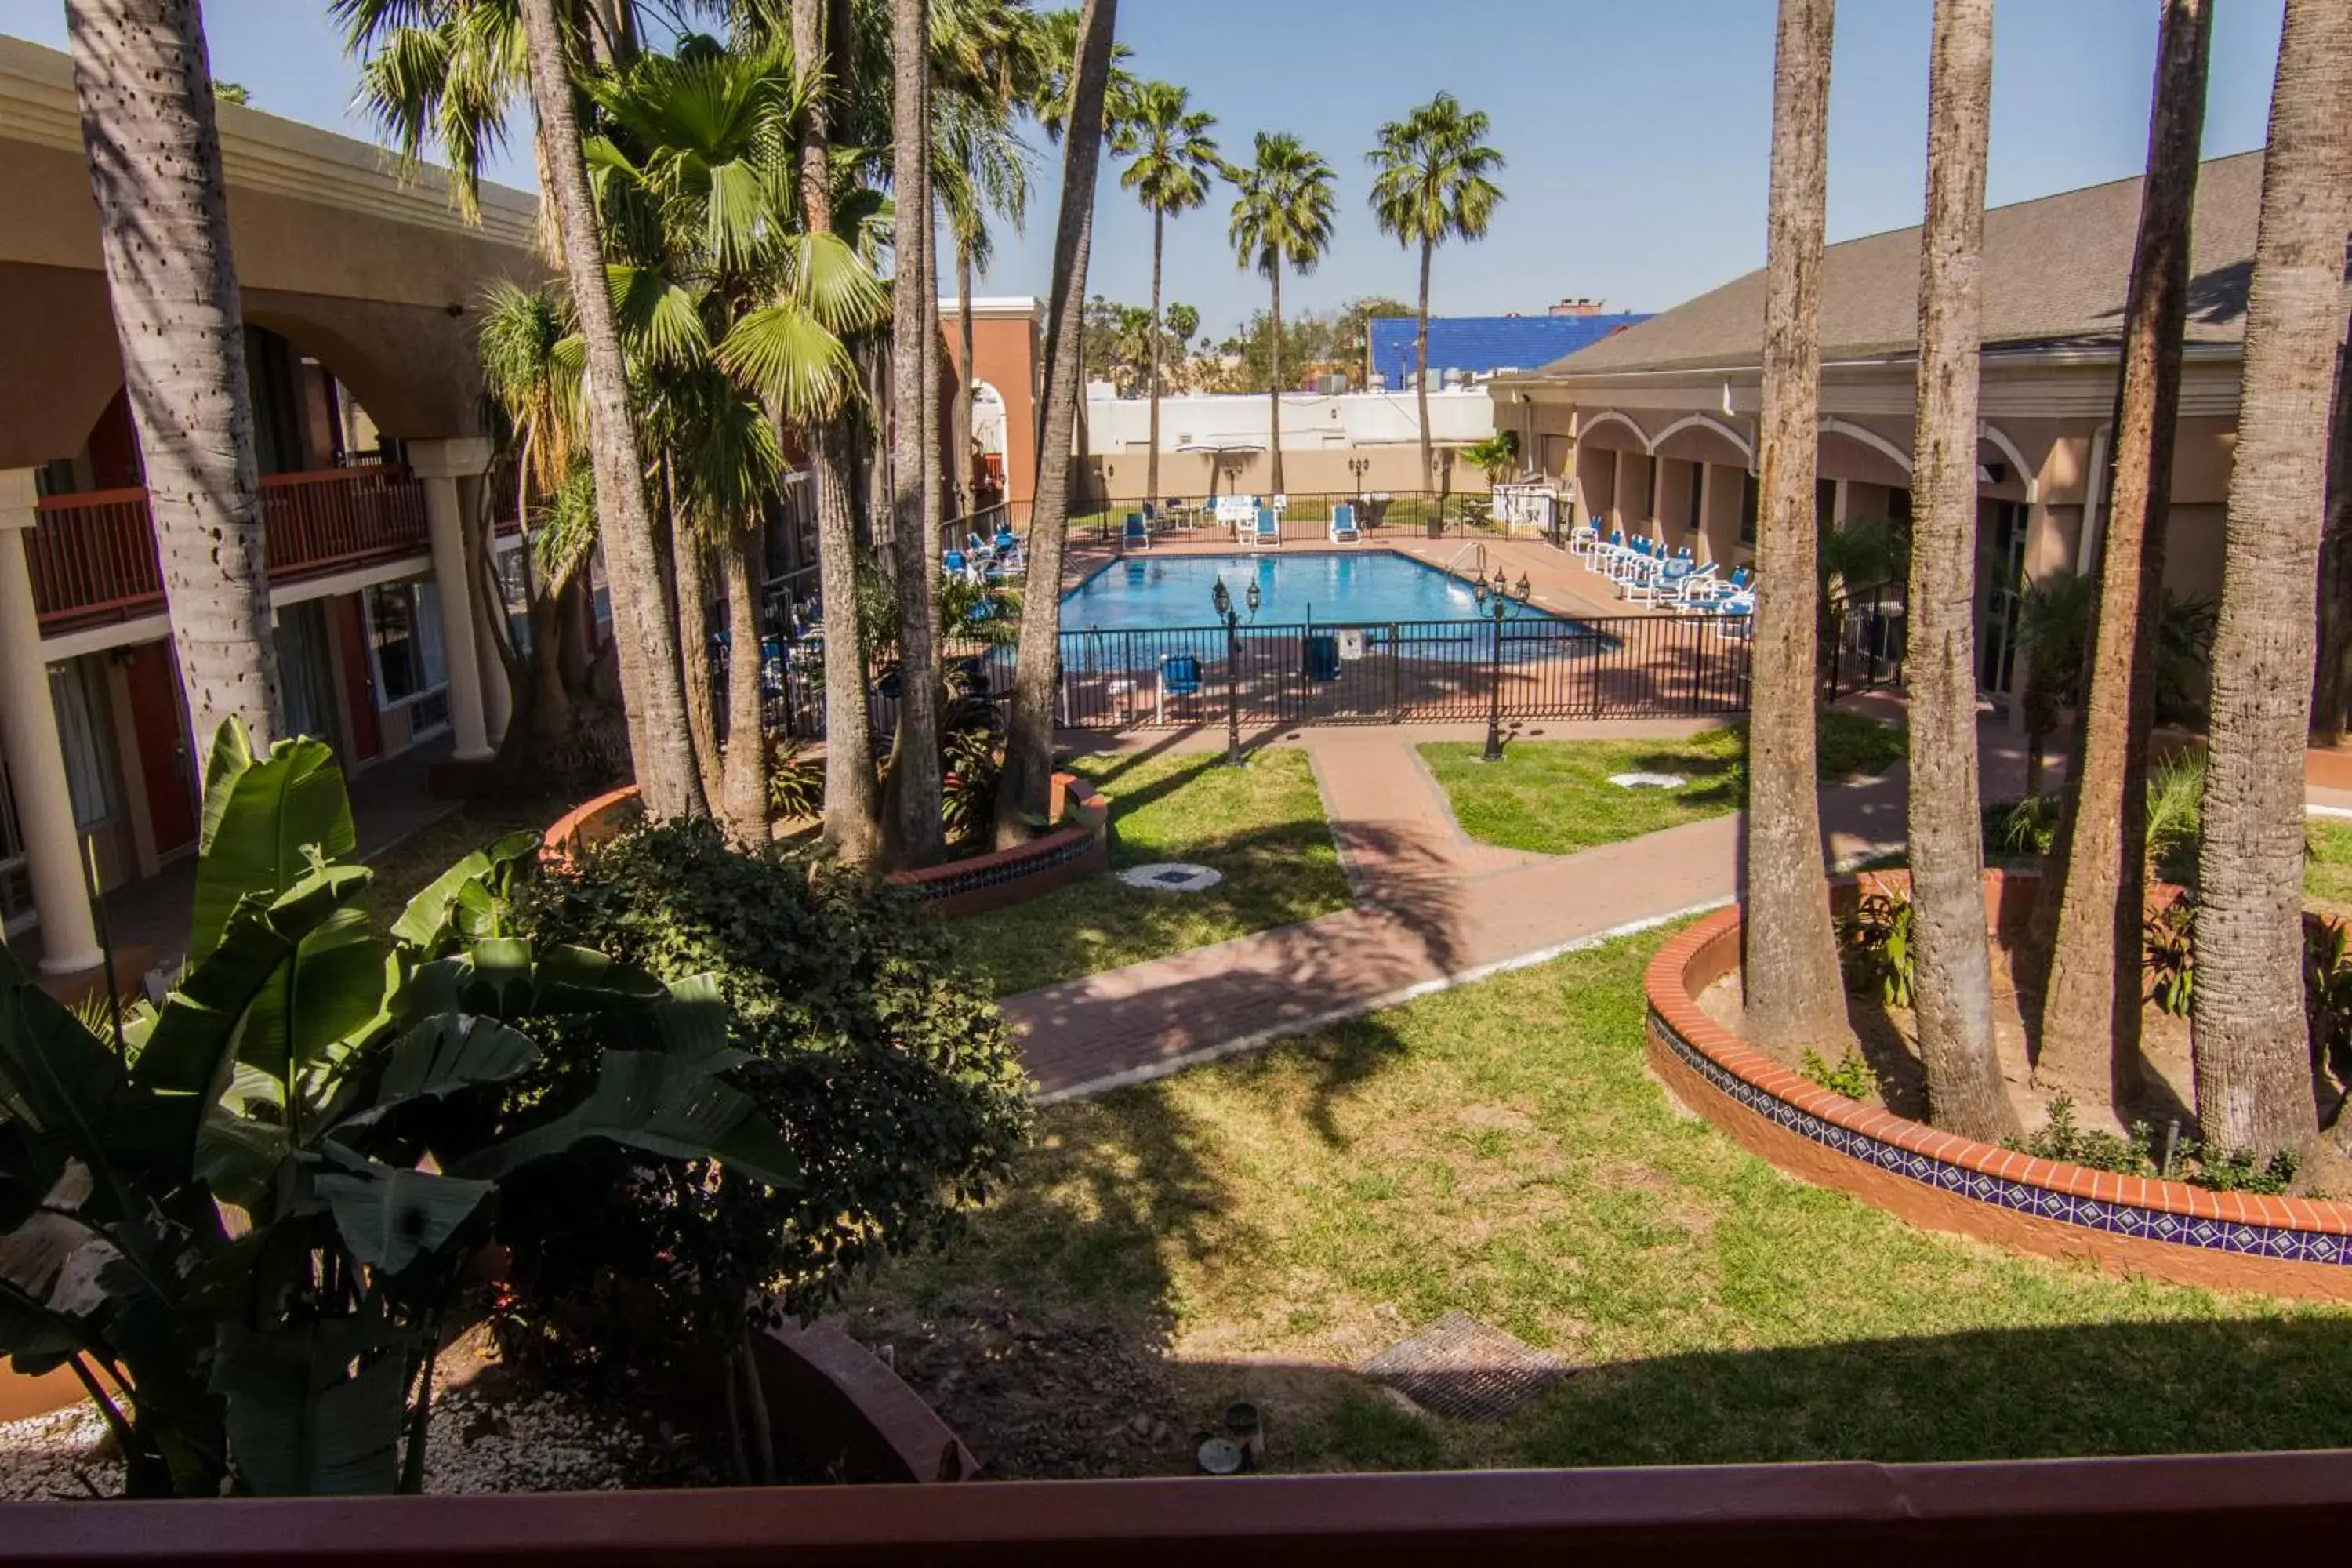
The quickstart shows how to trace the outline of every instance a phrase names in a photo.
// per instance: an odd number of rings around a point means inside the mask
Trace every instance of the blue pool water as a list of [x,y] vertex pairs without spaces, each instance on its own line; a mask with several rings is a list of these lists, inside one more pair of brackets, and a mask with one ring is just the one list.
[[[1403,555],[1380,549],[1359,552],[1123,557],[1092,575],[1063,597],[1060,624],[1064,632],[1151,630],[1213,626],[1213,585],[1222,576],[1237,607],[1244,605],[1245,587],[1255,580],[1263,598],[1255,621],[1260,626],[1340,625],[1465,620],[1478,614],[1470,588],[1458,579]],[[1560,621],[1541,609],[1515,607],[1512,620]]]

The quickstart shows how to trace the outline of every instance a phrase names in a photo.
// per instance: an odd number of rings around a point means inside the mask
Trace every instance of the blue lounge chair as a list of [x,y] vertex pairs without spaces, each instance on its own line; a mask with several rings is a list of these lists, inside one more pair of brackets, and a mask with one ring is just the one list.
[[942,564],[945,572],[951,574],[969,577],[973,575],[967,558],[961,551],[949,550],[943,553]]
[[1126,517],[1122,543],[1123,549],[1150,549],[1152,543],[1145,516],[1139,512],[1132,512]]
[[1202,689],[1202,673],[1198,657],[1191,654],[1164,654],[1160,657],[1155,700],[1155,722],[1165,723],[1166,700],[1171,697],[1184,697],[1197,695]]
[[1278,546],[1282,543],[1278,516],[1272,507],[1260,507],[1257,512],[1255,531],[1251,539],[1254,546]]
[[1360,542],[1361,533],[1356,523],[1353,505],[1342,502],[1333,506],[1329,528],[1329,537],[1332,542]]

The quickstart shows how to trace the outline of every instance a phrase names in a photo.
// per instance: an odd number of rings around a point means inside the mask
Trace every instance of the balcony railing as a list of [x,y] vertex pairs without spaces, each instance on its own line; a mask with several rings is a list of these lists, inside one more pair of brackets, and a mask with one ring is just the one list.
[[[38,523],[27,543],[37,607],[46,634],[161,612],[164,594],[146,490],[127,489],[47,498],[38,504]],[[377,465],[264,477],[260,482],[265,541],[271,579],[274,584],[423,552],[427,547],[422,485],[404,468]]]

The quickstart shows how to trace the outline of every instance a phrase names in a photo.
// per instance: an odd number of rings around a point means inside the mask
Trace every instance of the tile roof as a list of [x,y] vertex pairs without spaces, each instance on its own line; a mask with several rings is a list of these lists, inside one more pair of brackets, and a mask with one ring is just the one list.
[[[1988,210],[1984,243],[1983,339],[1988,347],[2112,343],[2118,340],[2137,226],[2141,178],[2135,177]],[[1753,366],[1759,363],[1764,324],[1765,274],[1760,268],[1631,329],[1545,366],[1543,375],[1569,375],[1683,368]],[[1920,230],[1915,226],[1827,247],[1822,286],[1821,338],[1825,360],[1909,353],[1915,347]],[[2256,152],[2208,161],[2201,167],[2192,226],[2191,291],[2186,342],[2242,342],[2260,197],[2263,155]]]
[[[1585,315],[1433,317],[1430,322],[1429,361],[1435,387],[1438,372],[1460,370],[1484,375],[1505,368],[1529,371],[1577,352],[1612,332],[1651,319],[1643,312]],[[1417,366],[1415,317],[1374,317],[1370,322],[1373,367],[1391,389],[1405,387]]]

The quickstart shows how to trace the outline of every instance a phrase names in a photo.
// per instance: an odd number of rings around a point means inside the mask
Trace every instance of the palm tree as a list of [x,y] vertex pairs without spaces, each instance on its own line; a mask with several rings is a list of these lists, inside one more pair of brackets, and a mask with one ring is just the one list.
[[1129,103],[1113,142],[1113,152],[1132,160],[1121,177],[1122,187],[1134,191],[1153,219],[1150,362],[1147,388],[1150,402],[1146,497],[1155,507],[1160,498],[1159,485],[1163,246],[1165,220],[1204,205],[1213,181],[1224,167],[1216,142],[1209,133],[1216,120],[1211,113],[1192,109],[1187,90],[1172,84],[1154,80],[1140,87]]
[[2124,332],[2107,520],[2098,541],[2099,590],[2090,621],[2088,687],[2037,929],[2051,942],[2036,1073],[2091,1067],[2106,1049],[2119,1092],[2128,1093],[2139,1078],[2147,832],[2144,805],[2154,702],[2154,660],[2189,273],[2190,219],[2199,171],[2212,12],[2208,0],[2167,0],[2161,22],[2142,205]]
[[936,336],[928,331],[937,292],[926,243],[930,208],[930,64],[927,0],[893,0],[894,196],[893,384],[893,552],[900,622],[898,726],[888,785],[898,853],[908,865],[928,865],[945,853],[938,747],[939,675],[931,571],[937,546],[927,506],[926,473],[935,471],[936,448],[926,444],[932,419],[926,412],[927,361],[936,359]]
[[882,288],[839,237],[803,229],[795,126],[815,89],[780,50],[741,46],[730,52],[698,47],[677,58],[649,54],[593,85],[604,132],[591,143],[615,277],[622,280],[622,330],[641,384],[678,541],[681,637],[702,641],[699,559],[708,552],[719,566],[732,650],[722,809],[731,833],[745,844],[765,843],[768,808],[761,700],[761,599],[766,580],[764,509],[785,468],[776,416],[799,426],[834,416],[856,378],[845,335],[880,324]]
[[600,517],[599,531],[611,587],[619,667],[626,700],[632,755],[646,809],[656,817],[707,815],[709,809],[692,755],[675,629],[666,611],[662,573],[646,490],[646,468],[629,398],[629,380],[601,245],[601,228],[588,179],[564,37],[551,0],[519,0],[529,48],[529,73],[583,352],[590,450]]
[[1441,91],[1431,102],[1380,127],[1378,147],[1366,157],[1377,172],[1370,199],[1381,230],[1420,251],[1416,383],[1422,468],[1427,490],[1438,490],[1428,407],[1428,331],[1431,273],[1434,248],[1454,238],[1472,243],[1486,237],[1494,207],[1505,198],[1489,176],[1505,165],[1503,154],[1485,143],[1490,122],[1485,111],[1465,111],[1452,94]]
[[1051,795],[1053,717],[1059,661],[1059,625],[1054,608],[1068,522],[1071,458],[1076,423],[1087,266],[1090,248],[1097,170],[1114,54],[1117,0],[1085,0],[1073,41],[1066,97],[1046,91],[1040,102],[1065,123],[1063,174],[1049,300],[1038,473],[1029,543],[1028,576],[1034,610],[1022,617],[1004,761],[997,792],[994,841],[1000,848],[1017,844],[1045,816]]
[[1933,1122],[1962,1135],[1991,1141],[2016,1130],[1993,1042],[1979,795],[1973,613],[1983,212],[1991,79],[1993,0],[1936,0],[1930,62],[1927,195],[1922,237],[1914,456],[1915,494],[1906,671],[1911,692],[1908,813],[1918,1043]]
[[[848,866],[865,867],[881,851],[878,792],[874,767],[866,666],[863,658],[856,595],[856,522],[851,501],[856,486],[855,438],[838,409],[830,416],[810,420],[805,430],[816,509],[820,598],[824,646],[825,786],[822,835],[828,847]],[[801,121],[801,192],[806,233],[835,234],[831,141],[836,116],[846,116],[850,19],[846,5],[827,0],[792,0],[791,30],[795,68],[822,78],[825,89],[809,96]]]
[[2191,1022],[2200,1131],[2209,1146],[2263,1154],[2308,1143],[2315,1127],[2302,984],[2301,883],[2304,847],[2304,752],[2315,646],[2314,599],[2335,366],[2346,337],[2345,247],[2352,214],[2352,10],[2336,0],[2288,0],[2272,101],[2224,543],[2224,569],[2213,661],[2210,752],[2199,863],[2198,962]]
[[[436,143],[448,168],[451,197],[467,221],[478,220],[482,163],[507,141],[507,116],[514,101],[530,92],[527,44],[514,0],[331,0],[330,15],[344,32],[346,51],[359,62],[358,100],[394,139],[405,170],[413,170]],[[543,154],[539,161],[541,184],[547,179]],[[560,245],[550,244],[551,255],[560,261]]]
[[1759,1041],[1783,1047],[1817,1045],[1845,1035],[1842,984],[1822,874],[1823,862],[1818,802],[1815,700],[1818,576],[1815,500],[1819,355],[1818,321],[1825,193],[1825,133],[1834,0],[1780,0],[1768,235],[1767,315],[1759,424],[1759,499],[1751,707],[1745,972],[1747,1028]]
[[1254,267],[1269,279],[1271,289],[1270,483],[1276,494],[1285,489],[1280,423],[1283,385],[1281,356],[1281,276],[1286,265],[1304,275],[1312,272],[1330,242],[1333,213],[1333,172],[1328,164],[1289,134],[1258,132],[1254,164],[1230,172],[1239,193],[1232,210],[1229,236],[1244,268]]
[[167,607],[192,728],[190,755],[203,756],[218,724],[236,718],[259,747],[283,731],[283,710],[273,640],[239,291],[232,257],[206,45],[198,7],[181,0],[70,0],[67,11],[80,119],[126,388],[139,438]]

